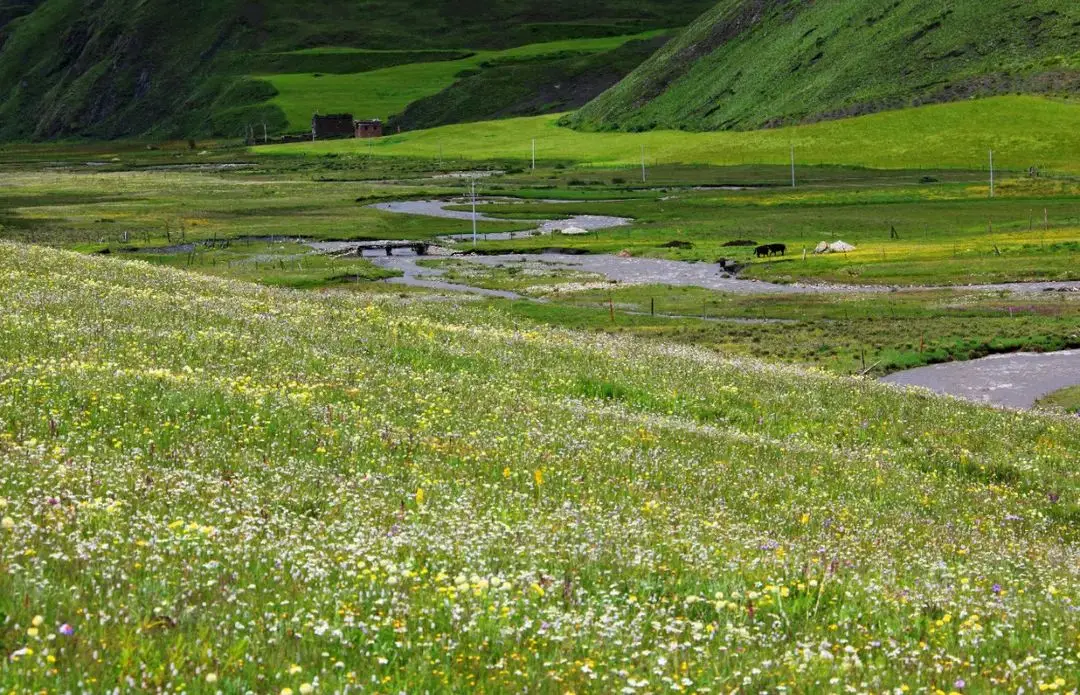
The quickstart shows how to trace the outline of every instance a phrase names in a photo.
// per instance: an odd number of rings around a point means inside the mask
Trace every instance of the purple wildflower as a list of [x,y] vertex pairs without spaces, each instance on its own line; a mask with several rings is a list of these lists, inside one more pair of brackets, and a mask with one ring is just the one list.
[[64,623],[59,627],[58,632],[62,635],[66,636],[70,636],[74,634],[75,630],[70,624]]

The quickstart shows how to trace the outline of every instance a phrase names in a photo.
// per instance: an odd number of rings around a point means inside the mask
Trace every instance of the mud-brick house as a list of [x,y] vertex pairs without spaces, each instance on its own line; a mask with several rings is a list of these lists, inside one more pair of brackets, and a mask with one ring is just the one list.
[[383,137],[383,126],[381,120],[375,119],[373,120],[359,120],[355,122],[355,137],[362,139]]
[[352,114],[338,114],[324,115],[315,114],[312,119],[311,130],[313,140],[355,137],[355,124]]

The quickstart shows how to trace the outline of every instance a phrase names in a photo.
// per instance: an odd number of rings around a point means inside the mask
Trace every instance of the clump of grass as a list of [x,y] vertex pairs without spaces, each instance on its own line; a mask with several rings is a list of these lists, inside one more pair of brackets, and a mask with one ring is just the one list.
[[1044,408],[1061,410],[1080,415],[1080,386],[1072,386],[1060,390],[1046,396],[1039,401],[1038,406]]

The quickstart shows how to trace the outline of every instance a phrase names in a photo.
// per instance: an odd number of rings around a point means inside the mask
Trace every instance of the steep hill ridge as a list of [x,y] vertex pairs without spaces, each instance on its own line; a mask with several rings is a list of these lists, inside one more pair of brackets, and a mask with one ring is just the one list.
[[701,130],[749,129],[843,117],[902,107],[1001,93],[1077,94],[1080,90],[1080,5],[1068,0],[953,2],[934,0],[847,0],[827,3],[804,0],[722,0],[624,80],[569,119],[577,128],[639,130],[658,128]]

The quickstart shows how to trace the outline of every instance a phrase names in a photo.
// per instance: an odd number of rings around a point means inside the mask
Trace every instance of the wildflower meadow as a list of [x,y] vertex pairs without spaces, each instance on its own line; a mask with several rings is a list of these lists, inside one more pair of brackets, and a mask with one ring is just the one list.
[[462,693],[872,692],[876,693],[1075,692],[1080,686],[1080,425],[1074,418],[997,410],[821,372],[733,359],[689,346],[540,327],[485,303],[337,290],[310,292],[271,288],[134,262],[0,242],[0,689],[5,692]]

